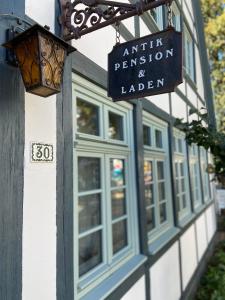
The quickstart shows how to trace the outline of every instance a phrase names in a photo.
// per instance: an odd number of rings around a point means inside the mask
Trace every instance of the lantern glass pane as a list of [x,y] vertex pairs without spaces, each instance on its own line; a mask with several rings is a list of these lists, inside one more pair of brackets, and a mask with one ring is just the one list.
[[59,90],[60,88],[65,56],[65,48],[62,46],[51,37],[44,34],[39,34],[40,52],[40,58],[42,77],[42,84],[45,86],[50,88],[54,90]]
[[17,44],[15,48],[15,52],[19,65],[23,79],[26,89],[31,87],[40,84],[41,80],[38,51],[39,47],[38,46],[38,40],[37,35],[33,35]]

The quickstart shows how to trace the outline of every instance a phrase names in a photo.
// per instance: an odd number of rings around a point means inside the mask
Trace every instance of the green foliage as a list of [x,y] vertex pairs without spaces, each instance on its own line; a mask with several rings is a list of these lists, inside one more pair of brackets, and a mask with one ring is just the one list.
[[197,293],[195,300],[224,300],[225,298],[225,248],[225,244],[224,242],[220,244],[219,244],[212,258],[205,274],[201,280],[200,286]]
[[175,125],[181,130],[185,132],[186,136],[186,140],[189,145],[193,143],[203,147],[207,150],[210,150],[214,158],[214,166],[213,171],[216,175],[218,180],[220,181],[220,178],[225,176],[225,133],[219,132],[214,128],[208,125],[208,114],[205,108],[201,108],[200,112],[196,109],[190,109],[189,116],[195,114],[196,117],[190,122],[183,122],[183,119],[176,119]]
[[201,0],[202,8],[203,15],[205,23],[205,30],[207,47],[210,61],[210,65],[211,73],[212,83],[214,94],[218,125],[219,131],[225,132],[225,74],[225,11],[225,6],[224,0]]

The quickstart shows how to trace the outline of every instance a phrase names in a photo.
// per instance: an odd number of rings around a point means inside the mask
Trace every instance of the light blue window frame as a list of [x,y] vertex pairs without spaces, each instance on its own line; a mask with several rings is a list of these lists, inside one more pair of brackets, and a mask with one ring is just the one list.
[[[143,112],[143,125],[150,127],[151,133],[151,146],[147,145],[144,145],[144,160],[152,162],[153,166],[153,190],[155,202],[155,228],[148,232],[148,240],[149,246],[158,239],[166,232],[173,227],[173,222],[172,199],[171,185],[170,168],[169,154],[168,143],[168,123],[164,122],[144,111]],[[164,164],[164,168],[165,188],[166,201],[165,201],[159,202],[158,192],[158,185],[159,181],[157,178],[157,162],[161,160]],[[166,209],[167,219],[164,223],[160,223],[160,211],[159,213],[160,205],[164,202],[166,203]],[[155,133],[158,129],[162,134],[162,148],[156,147],[156,138]]]
[[152,12],[150,12],[150,15],[157,26],[160,30],[163,30],[163,9],[161,5],[160,7],[158,7],[152,10]]
[[186,73],[192,80],[193,81],[195,81],[195,72],[194,68],[195,66],[194,47],[194,43],[190,33],[186,26],[184,24],[184,51],[185,56],[184,65]]
[[[73,74],[73,110],[74,132],[74,211],[74,272],[75,270],[74,278],[75,288],[75,299],[80,299],[95,288],[112,274],[119,269],[133,257],[139,253],[137,212],[136,193],[135,181],[134,152],[132,150],[134,145],[133,136],[133,106],[127,103],[115,104],[107,98],[106,91],[89,82],[80,76]],[[98,265],[79,278],[79,252],[78,241],[82,234],[79,234],[78,217],[78,197],[80,194],[78,191],[78,181],[75,179],[78,178],[78,157],[97,157],[101,159],[101,180],[102,184],[101,189],[102,197],[101,201],[102,207],[102,225],[100,225],[103,233],[102,238],[102,248],[103,258],[102,263]],[[112,223],[117,221],[112,221],[111,208],[110,181],[110,158],[116,158],[126,160],[125,169],[125,174],[126,202],[127,208],[126,215],[121,217],[127,219],[127,235],[128,241],[127,246],[114,255],[112,255]],[[97,106],[99,110],[99,120],[100,132],[99,136],[95,136],[77,132],[76,117],[76,99],[79,99],[93,104]],[[109,119],[108,120],[109,111],[115,113],[123,118],[124,139],[122,141],[110,139],[108,135]]]
[[[175,185],[178,184],[178,185],[175,190],[176,195],[176,201],[179,201],[179,208],[178,215],[179,223],[191,214],[190,191],[189,186],[190,186],[188,173],[187,156],[187,152],[185,138],[185,134],[174,128],[173,130],[174,134],[174,167],[175,173],[174,175]],[[186,200],[186,206],[183,205],[183,196],[185,196]],[[182,164],[184,168],[183,170],[184,174],[182,176],[181,171],[181,164]],[[182,191],[182,181],[184,181],[184,185],[185,189],[186,190]]]
[[204,202],[209,202],[210,200],[210,188],[209,184],[210,180],[209,178],[209,174],[206,170],[208,165],[208,160],[207,155],[208,157],[208,152],[202,147],[200,147],[200,158],[201,170],[202,180],[203,192],[203,196]]
[[192,144],[189,148],[189,157],[190,167],[191,187],[191,191],[192,193],[194,210],[196,211],[200,210],[199,209],[202,205],[202,201],[201,182],[201,175],[199,165],[198,147],[196,144]]

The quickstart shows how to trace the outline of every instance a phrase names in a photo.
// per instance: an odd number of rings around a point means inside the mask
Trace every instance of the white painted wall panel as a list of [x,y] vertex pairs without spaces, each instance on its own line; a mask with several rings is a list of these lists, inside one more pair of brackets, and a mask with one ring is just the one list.
[[[30,142],[39,142],[53,144],[54,150],[54,158],[56,155],[56,96],[52,96],[45,99],[37,96],[25,93],[25,152],[24,175],[24,195],[23,218],[23,249],[22,272],[23,279],[22,300],[56,300],[56,200],[56,159],[51,163],[30,163]],[[54,33],[55,19],[55,0],[25,0],[25,14],[43,26],[48,25]]]
[[[178,300],[181,294],[180,285],[179,261],[178,241],[176,242],[170,248],[151,268],[150,271],[151,300]],[[133,300],[132,298],[128,300]]]
[[[108,58],[108,54],[111,52],[116,41],[116,33],[115,29],[111,26],[106,27],[108,28],[103,28],[86,35],[82,36],[82,38],[78,40],[72,41],[72,45],[77,48],[77,50],[90,59],[95,63],[102,67],[103,69],[107,70]],[[121,39],[120,37],[121,43],[125,41],[124,40],[121,36]]]
[[56,97],[52,96],[45,99],[26,93],[25,96],[25,157],[24,180],[24,195],[23,218],[23,259],[22,263],[23,273],[23,288],[22,292],[23,300],[55,300],[56,298],[56,160],[52,163],[30,163],[30,142],[37,142],[52,143],[54,146],[54,158],[56,154],[55,148],[56,146]]
[[183,83],[180,84],[180,86],[179,84],[177,88],[185,95],[186,95],[186,81],[184,77],[183,79]]
[[169,98],[168,94],[160,94],[162,95],[158,95],[146,97],[148,100],[155,104],[155,105],[169,114],[170,113],[169,102]]
[[215,209],[214,204],[210,206],[206,211],[207,230],[208,234],[208,242],[209,244],[216,230],[216,222]]
[[[191,5],[190,0],[185,0],[187,1],[183,1],[183,8],[184,14],[186,18],[191,29],[193,29],[193,13],[191,16],[190,12],[190,8]],[[189,5],[190,2],[190,6]]]
[[140,26],[140,36],[143,36],[151,34],[151,31],[150,33],[149,29],[145,23],[141,18],[139,18]]
[[185,289],[195,270],[197,266],[197,253],[195,236],[195,232],[194,225],[192,225],[182,236],[180,239],[181,247],[181,256],[182,266],[181,264],[182,270],[182,277],[183,289]]
[[122,300],[144,300],[146,299],[145,288],[145,278],[144,276],[140,278],[132,287],[121,299]]
[[200,60],[199,52],[197,47],[195,45],[195,53],[196,69],[196,75],[197,89],[200,96],[204,99],[204,88],[203,83],[202,72]]
[[43,26],[45,25],[49,26],[51,31],[54,32],[55,22],[55,0],[37,0],[39,1],[33,0],[26,0],[25,3],[25,14],[34,20],[38,23]]
[[197,100],[198,98],[196,94],[190,85],[187,83],[187,97],[192,104],[197,108]]
[[184,118],[185,121],[187,119],[186,114],[187,116],[186,109],[186,104],[174,91],[172,94],[171,92],[172,102],[172,113],[173,117],[178,118]]
[[207,238],[206,227],[206,223],[205,214],[202,214],[197,220],[195,224],[196,224],[196,234],[197,244],[198,260],[200,261],[207,247]]

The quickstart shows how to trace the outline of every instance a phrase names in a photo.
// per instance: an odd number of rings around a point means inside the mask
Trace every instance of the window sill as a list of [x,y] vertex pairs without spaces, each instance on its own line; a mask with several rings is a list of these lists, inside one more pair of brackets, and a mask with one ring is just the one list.
[[171,240],[180,232],[180,229],[175,227],[172,227],[165,232],[159,237],[158,237],[155,241],[151,242],[150,241],[149,250],[150,255],[155,255],[159,251]]
[[101,283],[87,294],[81,298],[78,299],[83,300],[102,300],[106,298],[108,296],[124,281],[132,274],[143,264],[144,264],[147,259],[147,257],[143,255],[137,255],[132,258],[124,265]]
[[194,213],[190,213],[192,214],[189,214],[183,218],[179,221],[179,227],[182,229],[186,227],[195,217],[196,215]]

